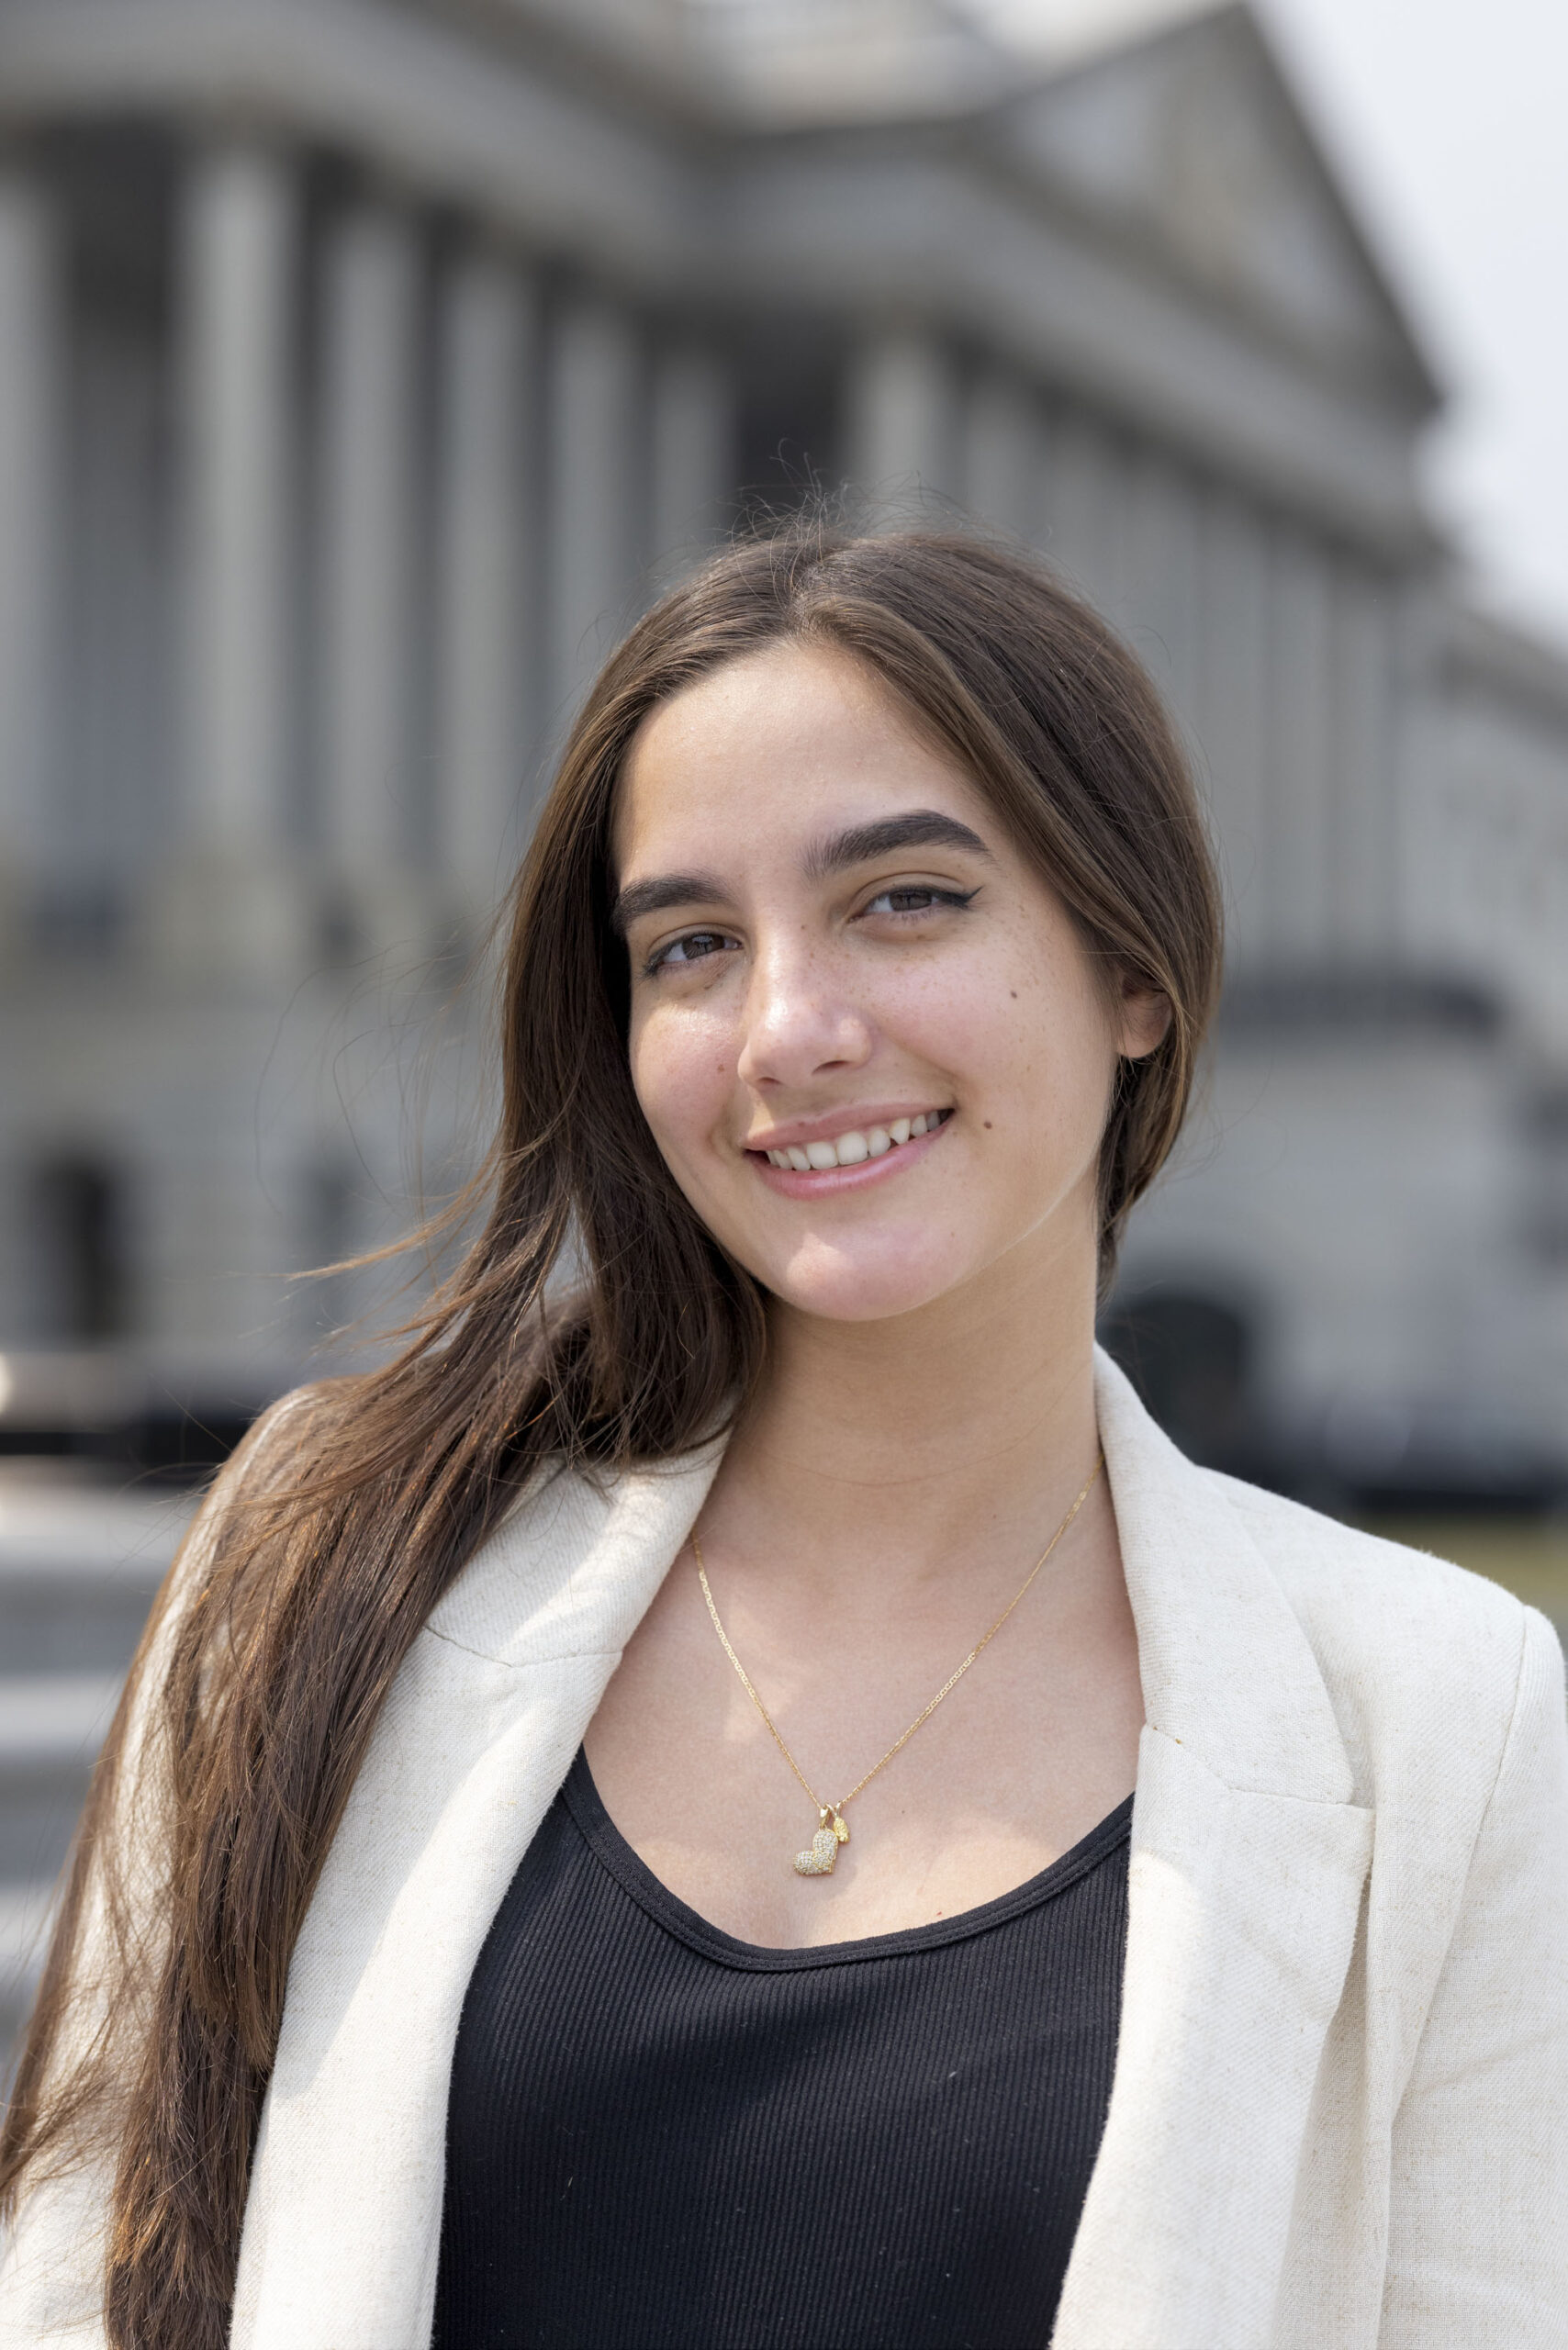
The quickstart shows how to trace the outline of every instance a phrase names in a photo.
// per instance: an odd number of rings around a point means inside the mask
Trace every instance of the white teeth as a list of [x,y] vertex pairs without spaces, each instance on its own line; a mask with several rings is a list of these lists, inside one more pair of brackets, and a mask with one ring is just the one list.
[[856,1165],[881,1157],[912,1139],[937,1130],[944,1121],[944,1113],[935,1112],[895,1119],[886,1125],[875,1125],[868,1130],[850,1130],[832,1140],[814,1141],[807,1145],[767,1149],[765,1154],[774,1167],[802,1172],[820,1171]]

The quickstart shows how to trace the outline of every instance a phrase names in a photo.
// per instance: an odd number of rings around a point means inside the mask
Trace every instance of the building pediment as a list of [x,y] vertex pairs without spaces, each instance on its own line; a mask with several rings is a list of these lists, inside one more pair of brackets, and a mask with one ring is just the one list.
[[701,62],[709,104],[729,127],[766,131],[860,127],[964,114],[992,102],[1006,85],[1011,61],[963,12],[944,0],[685,0],[695,52]]
[[1335,184],[1303,114],[1248,6],[1228,6],[1057,75],[1004,106],[1000,142],[1005,152],[1060,200],[1162,269],[1175,268],[1197,288],[1338,375],[1431,406],[1439,395],[1400,303]]

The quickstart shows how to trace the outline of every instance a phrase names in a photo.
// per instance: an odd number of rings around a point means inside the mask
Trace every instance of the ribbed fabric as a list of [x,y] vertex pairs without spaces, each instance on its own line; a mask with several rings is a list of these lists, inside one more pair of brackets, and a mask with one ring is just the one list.
[[1126,1918],[1128,1800],[1069,1853],[1009,1896],[930,1927],[809,1950],[762,1950],[721,1933],[664,1889],[612,1827],[580,1753],[502,1902],[468,1987],[454,2061],[435,2350],[1026,2350],[1046,2343],[1103,2124],[1115,2054]]

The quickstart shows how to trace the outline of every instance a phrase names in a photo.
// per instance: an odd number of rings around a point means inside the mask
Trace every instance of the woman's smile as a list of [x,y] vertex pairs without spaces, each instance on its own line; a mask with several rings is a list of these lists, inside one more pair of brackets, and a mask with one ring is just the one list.
[[779,1139],[753,1140],[745,1146],[746,1158],[772,1188],[787,1197],[813,1198],[864,1187],[917,1165],[954,1117],[951,1106],[913,1113],[879,1111],[847,1126],[835,1123],[824,1133],[823,1122],[798,1122],[778,1129]]

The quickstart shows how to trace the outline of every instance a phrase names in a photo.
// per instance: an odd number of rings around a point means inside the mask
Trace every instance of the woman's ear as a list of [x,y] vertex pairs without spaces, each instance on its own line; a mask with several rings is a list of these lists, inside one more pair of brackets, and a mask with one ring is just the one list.
[[1118,1009],[1117,1049],[1122,1058],[1134,1060],[1143,1058],[1162,1042],[1170,1028],[1172,1016],[1171,1002],[1163,990],[1150,988],[1133,974],[1125,974],[1121,983]]

